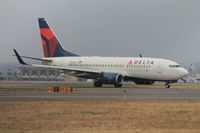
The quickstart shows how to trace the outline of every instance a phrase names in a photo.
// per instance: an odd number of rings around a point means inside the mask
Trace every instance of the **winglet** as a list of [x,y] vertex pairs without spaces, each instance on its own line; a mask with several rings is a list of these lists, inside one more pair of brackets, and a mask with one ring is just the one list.
[[20,64],[25,65],[29,65],[25,63],[20,56],[15,49],[13,49],[16,56]]

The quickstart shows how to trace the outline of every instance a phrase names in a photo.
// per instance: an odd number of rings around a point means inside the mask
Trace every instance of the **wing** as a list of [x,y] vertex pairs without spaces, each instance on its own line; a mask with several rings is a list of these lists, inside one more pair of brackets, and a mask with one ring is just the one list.
[[32,64],[31,66],[33,67],[46,68],[51,69],[62,70],[65,74],[77,77],[92,79],[96,79],[100,77],[102,73],[98,71],[93,71],[85,69],[81,69],[69,68],[57,66],[53,66],[41,65]]
[[[95,79],[100,78],[100,77],[102,73],[99,71],[95,71],[84,69],[66,68],[68,67],[54,66],[42,65],[32,64],[28,64],[23,61],[21,57],[15,49],[14,50],[15,54],[20,64],[30,66],[32,67],[45,68],[58,70],[62,70],[65,74],[77,77],[92,79]],[[34,58],[30,57],[28,57],[32,59]],[[49,63],[49,60],[48,61]]]

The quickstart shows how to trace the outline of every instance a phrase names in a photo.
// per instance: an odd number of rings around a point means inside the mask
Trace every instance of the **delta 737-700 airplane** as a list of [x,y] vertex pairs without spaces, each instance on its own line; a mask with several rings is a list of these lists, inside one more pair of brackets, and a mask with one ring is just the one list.
[[[44,18],[38,18],[41,36],[44,55],[44,58],[37,58],[24,56],[20,56],[14,48],[14,51],[20,64],[36,67],[61,70],[68,75],[89,79],[94,79],[94,87],[100,87],[104,84],[111,84],[115,87],[122,87],[123,81],[132,81],[138,84],[152,84],[156,81],[161,81],[166,83],[165,86],[166,88],[170,88],[170,84],[176,82],[184,77],[188,75],[188,71],[180,66],[175,62],[165,59],[154,58],[138,57],[99,57],[93,56],[95,57],[80,56],[77,54],[67,51],[64,49],[47,23]],[[43,65],[29,64],[25,63],[21,58],[27,58],[42,61]]]

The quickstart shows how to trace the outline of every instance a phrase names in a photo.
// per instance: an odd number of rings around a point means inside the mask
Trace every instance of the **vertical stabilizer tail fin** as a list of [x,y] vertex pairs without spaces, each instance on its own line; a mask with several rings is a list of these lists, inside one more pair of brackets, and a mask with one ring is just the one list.
[[77,56],[79,55],[70,52],[64,49],[54,33],[44,18],[38,18],[39,25],[40,29],[40,31],[42,42],[43,49],[44,55],[44,57],[55,57],[72,56]]

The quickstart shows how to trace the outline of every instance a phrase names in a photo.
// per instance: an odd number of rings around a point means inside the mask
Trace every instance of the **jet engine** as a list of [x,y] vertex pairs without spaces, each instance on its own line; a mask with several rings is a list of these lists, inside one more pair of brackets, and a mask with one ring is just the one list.
[[115,73],[103,73],[100,79],[102,80],[100,81],[104,84],[122,84],[123,80],[123,76],[121,74]]
[[104,84],[113,84],[115,88],[116,87],[122,87],[123,77],[121,74],[117,73],[102,73],[101,77],[100,78],[95,80],[94,82],[94,86],[97,87],[101,87],[103,83]]

